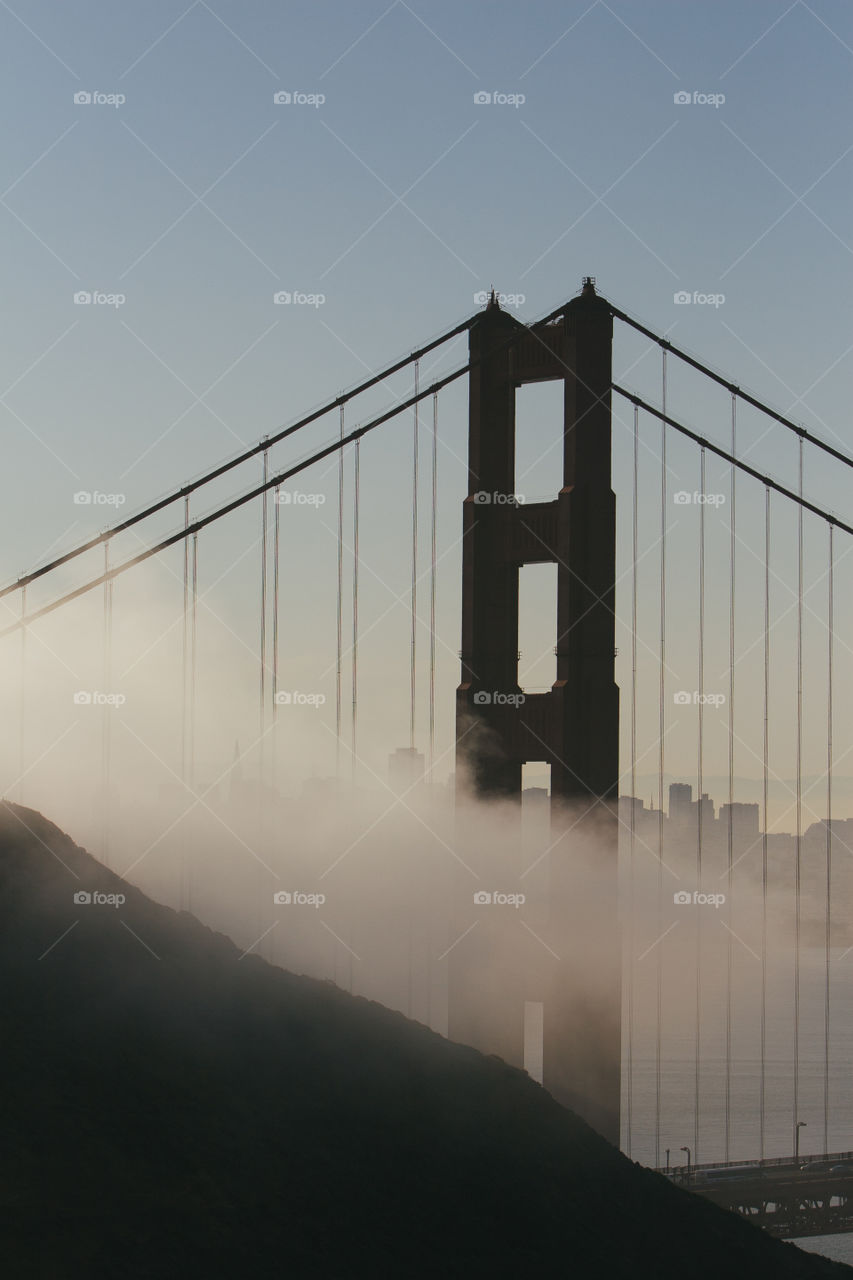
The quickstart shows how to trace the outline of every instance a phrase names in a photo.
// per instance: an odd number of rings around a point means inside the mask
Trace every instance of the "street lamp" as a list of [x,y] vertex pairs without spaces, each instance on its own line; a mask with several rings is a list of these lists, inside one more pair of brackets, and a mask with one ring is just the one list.
[[799,1149],[800,1129],[803,1127],[807,1127],[807,1122],[797,1121],[795,1127],[795,1150],[794,1155],[795,1163],[798,1163],[799,1157]]
[[687,1182],[690,1183],[691,1173],[691,1152],[689,1146],[683,1146],[679,1149],[687,1153]]

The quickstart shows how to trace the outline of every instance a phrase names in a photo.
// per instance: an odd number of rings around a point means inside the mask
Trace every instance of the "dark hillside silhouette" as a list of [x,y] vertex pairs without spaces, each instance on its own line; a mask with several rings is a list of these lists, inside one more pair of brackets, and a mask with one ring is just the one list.
[[[4,804],[0,808],[0,1007],[3,1065],[0,1182],[3,1274],[49,1280],[254,1277],[573,1277],[739,1280],[840,1277],[852,1271],[777,1241],[623,1157],[521,1072],[330,985],[273,968],[192,919],[156,904],[109,872],[37,812]],[[124,905],[74,904],[79,890],[126,894]]]

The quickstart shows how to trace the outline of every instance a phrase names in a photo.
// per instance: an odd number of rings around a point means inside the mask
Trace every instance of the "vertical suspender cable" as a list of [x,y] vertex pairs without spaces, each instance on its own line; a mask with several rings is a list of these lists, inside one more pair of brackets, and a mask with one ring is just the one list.
[[[18,783],[17,790],[19,803],[23,803],[23,784],[25,769],[25,728],[26,706],[26,642],[27,628],[25,624],[21,626],[20,657],[20,686],[19,709],[19,754]],[[20,615],[22,620],[26,618],[26,585],[22,585],[21,592]]]
[[[412,573],[411,596],[411,660],[410,683],[410,748],[415,749],[416,670],[417,589],[418,527],[419,419],[419,401],[416,400],[414,407],[413,448],[412,517]],[[419,392],[419,359],[414,361],[414,393],[416,397]]]
[[[731,925],[732,881],[733,872],[734,736],[735,659],[736,539],[736,468],[733,462],[730,477],[730,599],[729,622],[729,672],[728,775],[727,874],[726,902],[729,926]],[[726,1013],[725,1124],[724,1158],[727,1163],[730,1155],[732,1051],[732,1000],[733,938],[730,928],[726,940]],[[731,393],[731,457],[736,457],[736,422],[737,396]]]
[[[660,540],[660,636],[659,659],[659,776],[658,780],[659,808],[657,899],[658,903],[657,937],[662,935],[664,824],[665,655],[666,651],[666,520],[667,516],[666,437],[667,387],[667,351],[662,348],[662,412],[664,416],[661,421],[661,517]],[[662,1001],[663,976],[661,947],[656,947],[656,1037],[655,1060],[655,1167],[660,1167],[661,1092]]]
[[273,786],[277,785],[276,736],[275,726],[277,719],[279,655],[279,593],[280,569],[280,485],[274,487],[274,527],[273,560],[272,669],[272,701],[273,735],[272,743],[273,761]]
[[[188,784],[188,753],[189,739],[188,716],[189,696],[188,691],[189,655],[189,540],[187,536],[182,539],[183,555],[183,603],[182,626],[182,673],[181,726],[181,780],[185,789]],[[181,841],[178,857],[178,887],[179,909],[189,910],[188,882],[189,878],[187,840]],[[184,529],[188,528],[190,520],[189,511],[190,498],[187,494],[184,499]]]
[[198,597],[198,532],[192,535],[191,596],[191,633],[190,656],[190,723],[189,782],[191,790],[195,790],[196,761],[195,757],[196,739],[197,666]]
[[[185,787],[187,783],[187,760],[188,738],[187,712],[188,706],[188,646],[189,640],[188,629],[189,579],[189,553],[188,538],[184,537],[182,542],[183,554],[183,604],[182,627],[182,703],[181,726],[181,780]],[[184,529],[189,527],[189,508],[190,498],[188,494],[184,499]]]
[[825,919],[825,980],[824,1003],[824,1062],[823,1101],[824,1155],[829,1151],[829,1065],[830,1043],[830,960],[831,926],[832,840],[832,807],[833,731],[832,708],[833,684],[834,570],[833,538],[834,529],[830,524],[829,529],[828,564],[828,603],[827,758],[826,880]]
[[[704,807],[703,792],[704,704],[704,629],[705,593],[705,503],[701,500],[699,511],[699,632],[698,655],[698,734],[697,769],[698,802],[697,821],[697,885],[702,892],[703,813]],[[701,1037],[701,912],[696,912],[696,969],[695,980],[696,990],[694,1116],[694,1161],[699,1161]],[[704,498],[706,479],[706,454],[703,446],[700,455],[700,498]]]
[[769,714],[770,640],[770,554],[771,522],[771,489],[765,486],[764,618],[763,737],[763,765],[762,788],[763,824],[762,841],[762,928],[760,1038],[759,1129],[759,1148],[761,1161],[765,1159],[766,1115],[766,1032],[767,1010],[767,929],[768,885],[768,844]]
[[430,575],[430,646],[429,669],[429,777],[431,782],[434,756],[435,732],[435,673],[436,651],[436,576],[437,518],[437,441],[438,419],[438,391],[433,396],[433,415],[431,477],[432,482],[431,505],[431,552]]
[[[341,446],[338,451],[338,515],[337,538],[337,591],[336,616],[336,776],[340,776],[340,763],[342,720],[342,620],[343,546],[344,471],[344,452]],[[340,406],[339,437],[342,441],[344,434],[344,405]]]
[[[801,929],[801,850],[802,828],[802,653],[803,631],[803,508],[798,504],[798,528],[797,655],[797,719],[796,742],[796,831],[795,854],[795,945],[794,968],[794,1029],[793,1052],[793,1124],[795,1134],[798,1121],[799,1097],[799,1015],[800,993]],[[799,497],[803,497],[803,438],[799,437]]]
[[[267,613],[267,580],[268,566],[267,543],[268,508],[268,491],[264,488],[261,505],[262,517],[261,550],[260,624],[260,642],[259,716],[260,776],[264,782],[264,744],[263,737],[265,729],[266,713],[265,699],[267,654],[266,629]],[[263,451],[263,483],[267,484],[269,468],[268,449]]]
[[351,732],[352,754],[352,779],[356,777],[357,749],[358,660],[358,588],[359,566],[359,517],[360,495],[360,438],[354,442],[353,533],[352,611],[352,715]]
[[[110,813],[109,792],[110,784],[111,704],[105,702],[102,711],[102,750],[101,773],[102,778],[101,825],[103,861],[107,863],[109,847]],[[104,551],[103,640],[103,688],[105,693],[112,694],[112,611],[113,581],[109,575],[109,542],[104,542]]]
[[637,643],[638,585],[637,581],[638,541],[639,407],[635,404],[633,422],[633,494],[632,517],[632,611],[631,634],[632,673],[631,694],[630,759],[631,794],[630,807],[629,886],[628,923],[627,1022],[626,1140],[626,1153],[630,1159],[632,1150],[634,990],[635,912],[636,777],[637,733]]

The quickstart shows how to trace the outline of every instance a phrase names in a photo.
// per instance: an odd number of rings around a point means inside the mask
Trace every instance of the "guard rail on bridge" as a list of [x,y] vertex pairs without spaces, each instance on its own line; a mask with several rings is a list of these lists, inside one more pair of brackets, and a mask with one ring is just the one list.
[[[823,1155],[774,1158],[756,1162],[739,1161],[691,1166],[689,1172],[686,1166],[657,1170],[679,1185],[747,1218],[773,1235],[782,1238],[853,1232],[853,1151]],[[849,1166],[844,1169],[832,1168],[843,1164]]]

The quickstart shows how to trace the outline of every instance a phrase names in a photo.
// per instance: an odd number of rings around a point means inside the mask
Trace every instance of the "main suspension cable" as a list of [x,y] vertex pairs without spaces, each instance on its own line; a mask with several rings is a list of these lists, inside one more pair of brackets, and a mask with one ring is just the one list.
[[671,351],[673,355],[697,370],[744,401],[795,433],[800,439],[822,450],[847,466],[853,467],[853,458],[835,448],[827,442],[813,435],[806,429],[744,391],[738,386],[674,345],[667,339],[656,334],[619,309],[610,305],[611,312],[614,317],[624,322],[660,346],[665,351]]
[[[415,396],[384,412],[358,428],[318,450],[303,460],[195,521],[191,526],[179,530],[111,569],[110,576],[116,577],[180,541],[191,534],[224,517],[262,495],[264,491],[291,478],[408,410],[415,403]],[[0,638],[13,632],[101,585],[105,579],[101,574],[39,609],[0,630]],[[473,365],[468,364],[437,380],[418,394],[418,400],[430,396],[464,376]],[[26,585],[22,578],[18,582]]]
[[[468,330],[476,317],[470,317],[435,339],[285,428],[263,438],[260,442],[122,521],[53,560],[0,589],[0,598],[48,573],[155,514],[253,458],[385,380],[408,365]],[[534,327],[550,323],[565,310],[565,303],[541,320]],[[519,333],[511,335],[501,347],[520,341],[526,330],[526,326]],[[400,407],[400,412],[408,408],[408,404]]]
[[840,519],[817,505],[804,498],[801,493],[791,490],[734,456],[728,451],[713,443],[648,403],[639,396],[612,382],[611,389],[663,421],[684,436],[725,461],[732,463],[742,472],[757,480],[764,486],[791,500],[801,508],[818,516],[827,522],[853,536],[853,526]]

